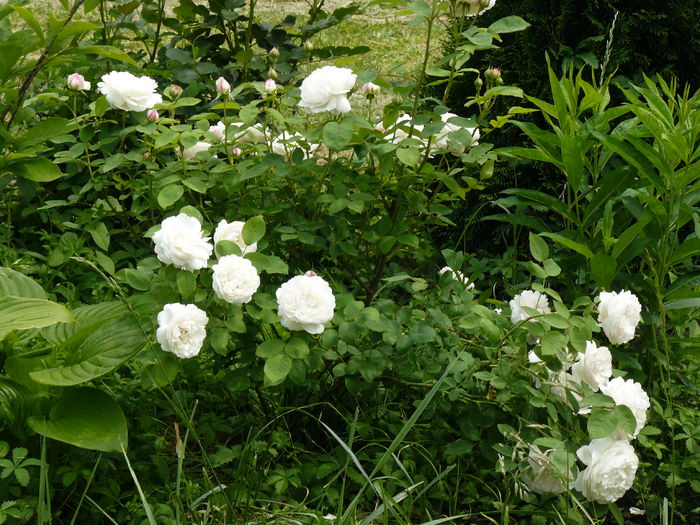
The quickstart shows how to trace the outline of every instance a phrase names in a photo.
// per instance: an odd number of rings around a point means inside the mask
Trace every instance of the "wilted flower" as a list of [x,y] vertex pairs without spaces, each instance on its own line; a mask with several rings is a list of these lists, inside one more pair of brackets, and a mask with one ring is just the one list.
[[634,336],[635,330],[641,318],[641,305],[637,297],[629,291],[624,290],[619,293],[615,292],[601,292],[599,296],[600,303],[598,321],[609,340],[613,344],[621,344],[630,341]]
[[646,423],[646,413],[650,406],[650,401],[648,396],[640,384],[631,379],[626,380],[621,377],[617,377],[600,386],[600,391],[604,394],[610,396],[615,401],[616,405],[625,405],[631,410],[635,417],[637,424],[634,434],[630,436],[627,432],[618,429],[614,436],[623,439],[631,439],[637,436]]
[[213,289],[218,297],[230,303],[241,304],[247,303],[252,299],[252,295],[256,292],[260,284],[260,279],[256,270],[252,263],[248,259],[235,255],[228,255],[220,258],[217,263],[212,266],[213,274]]
[[206,151],[211,147],[210,143],[203,141],[199,141],[191,147],[184,149],[182,153],[182,157],[186,160],[192,160],[196,159],[199,152]]
[[193,304],[184,305],[179,303],[165,304],[162,311],[158,314],[157,319],[159,326],[156,332],[156,337],[163,350],[172,353],[181,358],[189,358],[198,354],[206,336],[206,326],[208,319],[206,313]]
[[91,86],[91,83],[84,80],[84,78],[81,74],[77,73],[72,73],[67,78],[67,84],[69,89],[77,91],[86,90],[90,90]]
[[584,382],[590,386],[593,391],[597,392],[602,384],[607,383],[612,373],[612,355],[607,347],[597,347],[594,341],[586,341],[586,349],[584,354],[578,353],[575,362],[572,367],[571,372],[575,381],[580,383]]
[[102,81],[97,84],[98,91],[106,96],[108,103],[113,107],[128,111],[144,111],[162,102],[162,98],[160,94],[154,93],[157,88],[157,83],[152,78],[145,76],[137,77],[129,72],[117,71],[113,71],[100,77]]
[[215,86],[218,94],[224,96],[230,94],[231,90],[231,87],[228,81],[223,77],[219,77],[216,81]]
[[318,334],[324,332],[324,325],[332,319],[335,306],[335,298],[329,285],[324,279],[312,272],[307,272],[306,274],[293,277],[279,288],[276,293],[278,305],[278,312],[283,326],[291,330],[304,330],[312,334]]
[[569,470],[567,482],[554,472],[553,466],[549,458],[554,451],[553,449],[543,452],[535,445],[531,445],[529,451],[527,462],[533,476],[524,475],[524,480],[530,491],[540,494],[545,493],[550,493],[559,494],[565,491],[569,481],[573,481],[573,475]]
[[149,109],[146,116],[148,121],[152,122],[156,122],[159,118],[159,114],[157,110],[155,109]]
[[242,254],[255,252],[257,248],[257,243],[253,243],[250,245],[246,245],[242,236],[242,230],[245,223],[242,221],[234,221],[229,223],[225,220],[221,220],[217,226],[213,238],[215,244],[222,241],[231,241],[238,245]]
[[452,279],[459,281],[464,284],[467,290],[471,290],[475,288],[474,282],[470,282],[468,278],[466,278],[462,272],[458,270],[454,270],[447,265],[437,272],[441,275],[448,273],[451,275]]
[[593,439],[589,445],[578,448],[577,456],[588,467],[579,473],[573,487],[579,491],[588,499],[603,504],[615,502],[631,487],[635,477],[639,462],[632,446],[625,440],[616,440],[609,437],[600,439]]
[[264,91],[268,93],[272,93],[276,91],[277,87],[276,82],[271,78],[269,78],[264,82],[263,87]]
[[350,69],[333,66],[324,66],[312,72],[301,84],[301,100],[298,105],[304,108],[311,113],[317,113],[325,111],[334,111],[340,113],[346,113],[350,111],[351,107],[347,98],[348,92],[355,86],[356,76]]
[[222,121],[220,121],[215,125],[213,125],[209,127],[209,132],[214,134],[218,140],[223,140],[225,136],[226,128],[226,127]]
[[210,237],[204,237],[199,220],[180,212],[179,215],[166,218],[161,224],[161,228],[152,236],[155,244],[155,251],[159,260],[166,264],[172,264],[176,267],[188,271],[192,271],[206,267],[209,258],[214,248],[209,241]]
[[527,307],[539,313],[543,314],[550,313],[549,301],[547,296],[536,291],[526,290],[515,296],[509,303],[511,310],[511,320],[514,325],[519,322],[529,318],[533,315],[525,311],[522,307]]

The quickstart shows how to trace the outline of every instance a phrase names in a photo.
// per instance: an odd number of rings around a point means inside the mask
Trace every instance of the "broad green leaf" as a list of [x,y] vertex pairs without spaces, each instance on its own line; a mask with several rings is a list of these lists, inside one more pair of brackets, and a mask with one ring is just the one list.
[[271,386],[279,384],[283,382],[291,370],[291,365],[292,361],[290,357],[284,353],[280,353],[266,360],[264,367],[264,373],[266,378]]
[[141,331],[139,324],[131,317],[113,319],[87,326],[67,339],[65,343],[66,348],[73,350],[63,365],[30,373],[31,378],[40,383],[58,386],[67,386],[80,384],[110,372],[131,358],[147,343]]
[[256,356],[260,357],[264,359],[268,359],[276,355],[281,354],[284,350],[284,342],[279,339],[273,339],[262,342],[258,345],[256,349]]
[[108,301],[79,307],[72,310],[75,322],[54,324],[42,330],[42,335],[52,344],[57,345],[61,344],[76,333],[89,326],[96,323],[101,323],[107,320],[128,315],[128,311],[124,305],[119,301]]
[[561,151],[562,149],[562,161],[564,164],[564,171],[570,186],[575,192],[579,191],[584,181],[583,153],[581,149],[581,145],[575,137],[566,135],[562,137]]
[[103,45],[85,45],[87,46],[69,47],[58,54],[94,54],[129,64],[136,67],[138,65],[134,59],[128,54],[122,50],[113,46]]
[[72,127],[68,119],[57,117],[51,117],[41,121],[32,127],[23,135],[17,139],[18,146],[22,148],[28,146],[41,143],[61,135],[68,133]]
[[539,262],[542,262],[547,259],[549,255],[549,251],[546,243],[543,239],[536,235],[530,232],[529,235],[529,239],[530,251],[534,259]]
[[7,7],[9,7],[15,11],[18,15],[22,17],[25,21],[32,29],[36,34],[42,43],[45,41],[45,37],[41,28],[40,24],[32,12],[29,10],[20,6],[11,4]]
[[617,405],[615,408],[615,414],[619,428],[631,435],[635,434],[637,423],[635,415],[629,407],[625,405]]
[[559,234],[546,232],[539,234],[542,236],[547,237],[552,239],[558,243],[575,251],[585,256],[590,259],[594,256],[593,252],[585,245],[578,242],[572,240]]
[[197,282],[195,274],[192,272],[184,270],[179,270],[177,273],[177,277],[176,279],[178,290],[181,295],[186,298],[191,296],[195,292],[197,288]]
[[525,30],[531,25],[519,16],[507,16],[495,22],[488,27],[488,31],[493,34],[510,33]]
[[609,290],[613,279],[615,278],[617,271],[617,266],[614,258],[603,253],[597,253],[591,260],[591,276],[596,283],[604,290]]
[[299,337],[291,337],[287,342],[284,349],[285,353],[290,357],[299,359],[307,357],[309,354],[309,349],[307,344],[305,340]]
[[396,150],[396,154],[399,159],[402,163],[407,165],[413,167],[417,165],[420,158],[420,152],[417,148],[411,147],[401,147]]
[[607,410],[599,408],[593,408],[593,409],[588,420],[587,428],[589,436],[592,439],[602,438],[610,436],[618,428],[618,419],[615,414]]
[[5,334],[13,330],[23,330],[33,328],[42,328],[60,322],[72,322],[74,318],[70,311],[64,306],[54,302],[43,299],[8,296],[0,297],[0,334]]
[[110,235],[108,230],[106,226],[102,222],[99,222],[88,225],[86,229],[90,233],[93,240],[97,245],[100,248],[106,251],[108,250],[110,242]]
[[595,393],[587,396],[583,398],[580,402],[580,406],[601,407],[614,407],[615,403],[614,399],[609,396],[599,393]]
[[652,216],[651,213],[643,213],[641,217],[621,234],[615,244],[612,253],[612,257],[617,260],[621,254],[627,250],[628,246],[639,236],[643,229],[649,222]]
[[46,299],[48,295],[39,284],[31,278],[10,268],[0,267],[0,296],[5,296],[9,295],[19,297]]
[[242,252],[240,246],[232,241],[224,240],[216,243],[215,250],[217,256],[222,257],[228,255],[236,255],[241,256]]
[[352,139],[353,132],[352,127],[348,124],[338,123],[334,121],[328,121],[323,128],[323,142],[332,150],[339,151],[348,145]]
[[37,182],[49,182],[64,176],[65,174],[60,171],[56,164],[45,158],[39,157],[11,164],[9,169],[13,171],[15,175]]
[[164,209],[168,208],[174,204],[181,198],[184,193],[184,187],[179,184],[170,184],[162,188],[157,197],[158,204]]
[[66,395],[54,401],[45,417],[29,417],[29,426],[38,433],[50,438],[82,448],[107,452],[118,452],[127,447],[128,435],[126,418],[116,401],[104,392],[96,388],[84,387],[68,391]]
[[246,221],[242,229],[242,236],[244,243],[248,246],[262,239],[265,233],[266,229],[264,218],[260,215],[258,215]]

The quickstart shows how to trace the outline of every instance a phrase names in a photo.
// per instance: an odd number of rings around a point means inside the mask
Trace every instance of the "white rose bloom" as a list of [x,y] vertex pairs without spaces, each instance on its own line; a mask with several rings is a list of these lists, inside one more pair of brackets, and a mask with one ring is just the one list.
[[256,292],[260,284],[260,280],[257,271],[253,265],[248,259],[235,255],[228,255],[220,258],[217,264],[212,265],[213,275],[213,288],[217,296],[223,300],[230,303],[243,304],[248,302],[252,299],[252,295]]
[[584,354],[578,353],[576,360],[571,369],[572,374],[575,381],[581,383],[585,382],[590,386],[593,391],[597,392],[602,384],[606,384],[612,374],[612,355],[607,347],[597,347],[594,341],[586,341],[586,349]]
[[283,326],[291,330],[304,330],[312,334],[318,334],[323,332],[325,323],[329,322],[333,316],[335,305],[335,298],[329,284],[322,278],[310,271],[305,274],[293,277],[279,288],[276,293],[278,305],[278,312]]
[[304,157],[305,159],[314,154],[318,148],[318,144],[309,144],[308,147],[303,144],[306,140],[300,133],[288,134],[284,132],[273,139],[271,143],[271,149],[273,153],[283,156],[286,160],[288,157],[288,153],[290,154],[298,147],[304,151]]
[[439,276],[449,272],[452,278],[453,279],[461,282],[465,285],[467,290],[474,290],[475,286],[474,282],[470,282],[468,278],[466,278],[462,272],[458,270],[454,270],[448,266],[446,266],[439,270]]
[[182,157],[186,160],[192,160],[196,159],[199,152],[206,151],[211,147],[211,143],[201,141],[186,149],[182,153]]
[[600,386],[600,391],[604,394],[612,397],[617,405],[625,405],[631,410],[635,417],[637,424],[634,434],[631,436],[619,428],[614,436],[624,439],[631,439],[637,436],[646,423],[646,413],[650,406],[650,401],[648,396],[639,383],[631,379],[625,380],[621,377],[617,377]]
[[204,237],[199,220],[180,212],[179,215],[167,218],[162,222],[160,230],[153,235],[153,240],[155,244],[155,251],[159,260],[166,264],[172,264],[176,267],[185,270],[192,271],[206,267],[208,260],[214,248],[209,241],[210,237]]
[[189,358],[198,354],[206,336],[206,326],[208,319],[206,313],[193,304],[184,305],[179,303],[165,304],[162,311],[158,314],[157,319],[159,326],[156,333],[156,337],[163,350],[172,353],[181,358]]
[[[540,494],[545,493],[550,493],[559,494],[565,491],[568,483],[554,472],[553,467],[549,459],[549,455],[554,451],[551,449],[543,453],[536,445],[531,445],[527,460],[529,466],[532,473],[532,477],[525,475],[524,480],[530,491]],[[569,470],[568,475],[569,481],[573,481],[573,475]]]
[[458,149],[453,149],[448,143],[448,135],[453,132],[463,129],[467,130],[471,136],[471,142],[469,148],[478,145],[478,140],[480,137],[480,133],[477,127],[471,128],[465,127],[452,123],[448,122],[448,120],[459,116],[453,113],[448,113],[442,114],[441,119],[445,124],[441,131],[435,135],[434,143],[437,148],[442,149],[449,149],[456,154],[460,154],[464,152],[466,148],[466,145],[459,145]]
[[261,143],[265,142],[266,138],[261,124],[256,124],[252,126],[248,126],[242,123],[231,123],[229,126],[229,139],[235,142],[252,143]]
[[208,131],[216,136],[219,141],[224,140],[226,133],[226,127],[222,121],[220,121],[215,125],[210,126]]
[[157,88],[157,83],[152,78],[145,76],[137,77],[129,72],[117,71],[113,71],[101,77],[102,81],[97,84],[98,91],[105,95],[108,102],[112,107],[128,111],[145,111],[162,102],[162,98],[160,94],[154,93]]
[[619,293],[615,292],[601,292],[599,296],[600,303],[598,320],[606,335],[612,344],[621,344],[630,341],[634,336],[636,327],[640,321],[641,305],[637,297],[629,291],[624,290]]
[[242,221],[234,221],[229,223],[225,220],[221,220],[215,230],[213,239],[215,244],[222,241],[231,241],[238,245],[242,254],[253,252],[257,251],[257,243],[253,243],[250,245],[246,245],[242,236],[242,230],[245,223]]
[[473,17],[471,16],[481,15],[494,6],[497,0],[489,0],[484,6],[484,0],[455,0],[456,13],[459,15]]
[[579,491],[588,499],[603,504],[614,502],[623,496],[633,483],[639,462],[632,446],[625,440],[616,440],[608,437],[600,439],[593,439],[589,445],[579,448],[576,455],[588,467],[579,473],[574,485],[575,489]]
[[511,310],[511,321],[514,324],[527,319],[532,315],[523,310],[522,307],[528,307],[542,314],[550,313],[549,301],[547,296],[540,293],[540,292],[530,290],[526,290],[516,296],[509,303]]
[[340,113],[346,113],[352,110],[346,94],[355,86],[356,76],[350,69],[333,66],[324,66],[312,72],[301,84],[301,100],[298,105],[305,108],[309,113],[318,113],[326,111],[334,111]]

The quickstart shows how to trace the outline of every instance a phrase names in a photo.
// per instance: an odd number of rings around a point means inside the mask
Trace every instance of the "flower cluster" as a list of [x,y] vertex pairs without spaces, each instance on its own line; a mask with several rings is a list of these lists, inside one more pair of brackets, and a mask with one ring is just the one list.
[[[324,330],[324,325],[333,318],[335,306],[335,297],[328,283],[321,277],[310,271],[305,274],[294,277],[280,286],[276,293],[280,323],[290,330],[303,330],[312,334],[321,334]],[[162,262],[190,272],[207,267],[213,248],[209,237],[205,237],[200,222],[197,218],[181,213],[163,220],[160,228],[153,236],[156,255]],[[206,336],[207,314],[195,305],[166,304],[158,316],[158,328],[156,337],[163,350],[187,359],[198,354]],[[250,260],[242,256],[232,254],[220,257],[212,267],[212,288],[218,298],[233,305],[249,303],[261,284],[258,272]],[[235,243],[243,254],[256,252],[257,243],[246,244],[243,238],[244,222],[220,220],[214,234],[214,243],[229,241]]]

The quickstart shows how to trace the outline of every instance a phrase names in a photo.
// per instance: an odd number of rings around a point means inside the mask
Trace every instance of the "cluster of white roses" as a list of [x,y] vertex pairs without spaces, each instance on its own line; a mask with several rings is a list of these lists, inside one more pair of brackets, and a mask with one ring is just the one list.
[[[634,480],[639,461],[630,442],[637,436],[646,423],[646,414],[650,406],[649,397],[638,382],[620,377],[612,378],[612,354],[606,346],[598,347],[594,341],[586,341],[585,353],[577,353],[572,362],[568,355],[564,359],[564,369],[558,373],[548,371],[553,385],[552,392],[566,399],[566,390],[585,383],[594,392],[600,392],[612,398],[617,406],[624,405],[630,409],[636,420],[636,427],[632,435],[619,427],[608,437],[592,440],[590,444],[579,448],[576,454],[586,467],[575,479],[570,472],[565,476],[555,474],[548,456],[551,451],[543,452],[533,445],[528,456],[528,465],[532,475],[524,477],[529,490],[539,493],[547,492],[562,493],[570,483],[588,499],[601,503],[611,503],[620,498],[631,486]],[[599,311],[598,322],[611,343],[617,345],[633,339],[636,327],[640,320],[641,306],[636,296],[625,290],[621,292],[601,292],[599,296]],[[538,291],[527,290],[518,295],[510,302],[512,323],[516,323],[551,311],[547,297]],[[531,363],[542,362],[532,350],[528,355]],[[583,414],[590,413],[590,407],[582,406],[579,413]],[[578,393],[572,392],[577,401],[583,399]]]
[[[332,319],[335,307],[335,297],[327,282],[312,271],[295,277],[280,286],[276,293],[281,324],[291,330],[304,330],[312,334],[318,334],[324,331],[324,325]],[[190,272],[207,267],[209,259],[214,249],[209,237],[205,236],[198,218],[181,213],[165,219],[153,237],[157,257],[162,262]],[[163,349],[182,358],[189,358],[198,354],[204,342],[208,318],[205,312],[193,304],[170,303],[166,305],[158,316],[157,340]],[[229,303],[242,304],[249,302],[260,285],[260,278],[251,261],[242,256],[232,254],[220,257],[211,268],[213,272],[212,287],[217,297]],[[229,241],[237,245],[243,255],[257,251],[257,242],[247,245],[243,239],[244,222],[221,220],[214,233],[214,243]]]

